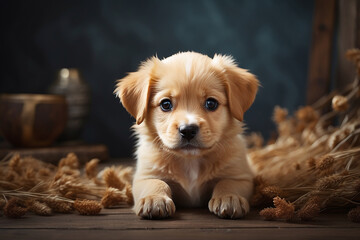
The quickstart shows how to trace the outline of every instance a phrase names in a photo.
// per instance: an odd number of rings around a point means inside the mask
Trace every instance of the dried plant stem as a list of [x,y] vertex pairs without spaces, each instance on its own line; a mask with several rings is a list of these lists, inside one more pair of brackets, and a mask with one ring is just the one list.
[[74,200],[73,200],[56,195],[49,194],[45,193],[41,193],[22,191],[18,190],[2,191],[0,189],[0,196],[1,194],[4,198],[7,197],[14,197],[23,198],[21,197],[36,199],[50,199],[58,201],[68,202],[70,203],[74,203]]
[[[294,217],[303,220],[311,220],[327,208],[338,207],[360,206],[360,92],[359,80],[357,76],[355,81],[338,95],[334,92],[324,97],[313,105],[301,108],[292,116],[288,116],[287,110],[279,107],[274,108],[274,119],[278,129],[278,138],[271,143],[261,148],[250,149],[248,155],[256,173],[255,192],[252,204],[259,206],[271,206],[269,199],[274,198],[281,202],[277,196],[283,199],[283,207],[287,202],[295,207]],[[276,208],[266,208],[260,213],[267,219],[275,220],[281,218],[276,212]],[[360,75],[360,50],[353,50],[351,54],[352,59],[356,59],[359,73]],[[331,120],[339,116],[343,119],[340,125],[333,125]],[[360,216],[359,211],[355,209],[351,216]],[[329,107],[332,102],[332,109]]]

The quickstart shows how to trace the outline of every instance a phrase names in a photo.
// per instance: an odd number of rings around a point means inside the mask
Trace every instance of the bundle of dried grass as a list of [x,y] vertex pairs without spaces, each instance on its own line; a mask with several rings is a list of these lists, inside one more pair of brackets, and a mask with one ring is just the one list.
[[[303,220],[311,220],[324,210],[335,207],[346,208],[360,206],[360,97],[359,74],[353,84],[349,86],[341,93],[333,93],[324,97],[313,105],[300,108],[293,116],[289,116],[287,110],[275,106],[273,118],[277,126],[278,137],[274,142],[262,147],[251,142],[250,146],[256,146],[249,150],[249,158],[257,175],[255,182],[255,193],[252,200],[252,206],[271,207],[273,202],[276,208],[266,208],[259,213],[267,220],[283,219],[290,220],[298,219]],[[360,49],[348,51],[348,57],[354,61],[360,75]],[[293,215],[285,217],[277,214],[279,208],[285,210],[286,202],[294,207]],[[349,218],[355,222],[359,218],[359,207],[349,212]],[[281,198],[284,204],[278,205]],[[341,124],[334,124],[339,120]]]
[[[22,157],[18,154],[6,157],[0,162],[0,208],[6,217],[18,218],[29,212],[44,216],[52,215],[54,213],[71,213],[75,210],[82,215],[97,215],[101,211],[102,207],[108,207],[121,206],[125,204],[132,204],[131,182],[133,169],[130,167],[124,168],[120,166],[107,168],[101,172],[97,170],[99,159],[93,159],[86,164],[84,171],[81,170],[78,158],[74,153],[70,153],[64,158],[60,159],[58,166],[46,163],[31,157]],[[109,194],[110,189],[115,194]]]

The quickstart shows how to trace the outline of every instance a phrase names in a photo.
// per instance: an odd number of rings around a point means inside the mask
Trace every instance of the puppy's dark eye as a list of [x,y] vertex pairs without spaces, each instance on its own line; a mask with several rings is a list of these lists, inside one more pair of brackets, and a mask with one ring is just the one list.
[[205,108],[210,111],[215,111],[217,109],[218,105],[218,101],[216,99],[212,98],[208,98],[205,102]]
[[162,111],[166,112],[171,111],[173,107],[172,104],[171,100],[169,99],[163,99],[160,103],[160,107]]

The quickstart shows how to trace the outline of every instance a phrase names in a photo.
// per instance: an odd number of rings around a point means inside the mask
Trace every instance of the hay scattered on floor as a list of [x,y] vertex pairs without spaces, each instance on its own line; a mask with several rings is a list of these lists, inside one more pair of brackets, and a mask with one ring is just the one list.
[[[252,134],[248,139],[251,146],[249,150],[249,156],[257,176],[255,180],[255,193],[251,202],[253,206],[266,208],[259,213],[267,220],[312,220],[321,212],[332,208],[355,209],[350,211],[348,215],[352,221],[359,221],[359,211],[360,199],[360,100],[359,75],[358,75],[353,83],[341,92],[334,92],[324,97],[313,105],[300,108],[293,116],[289,116],[288,112],[285,108],[275,107],[273,118],[277,126],[278,139],[262,147],[263,140],[259,134]],[[358,73],[360,74],[360,50],[355,49],[348,52],[347,56],[356,64]],[[288,211],[286,217],[275,213],[285,209],[288,203],[294,207],[294,211]],[[285,202],[281,205],[277,204],[280,200]]]
[[[131,190],[131,186],[133,171],[133,167],[128,167],[114,166],[105,168],[102,172],[98,172],[97,168],[99,161],[98,159],[93,159],[87,163],[84,170],[81,169],[77,156],[73,153],[69,153],[66,157],[60,160],[58,166],[43,162],[31,157],[21,157],[19,153],[4,159],[0,162],[0,208],[6,217],[18,218],[29,212],[39,215],[46,216],[56,213],[71,213],[76,210],[79,214],[86,215],[96,215],[100,213],[102,207],[109,208],[133,203]],[[115,194],[108,194],[112,192]]]

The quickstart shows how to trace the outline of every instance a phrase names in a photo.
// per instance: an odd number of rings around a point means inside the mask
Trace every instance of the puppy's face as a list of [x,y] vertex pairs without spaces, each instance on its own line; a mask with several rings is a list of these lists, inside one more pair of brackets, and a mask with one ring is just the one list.
[[231,132],[235,119],[242,121],[244,112],[248,109],[254,100],[258,84],[256,78],[246,71],[237,67],[231,58],[224,56],[216,56],[212,59],[206,56],[196,53],[188,52],[174,55],[161,61],[155,58],[144,63],[138,72],[132,73],[118,83],[116,91],[125,107],[137,120],[137,124],[144,123],[153,141],[166,151],[179,155],[196,157],[208,152],[222,142],[222,138],[226,136],[225,132]]
[[210,59],[202,58],[187,62],[180,62],[174,59],[169,59],[165,61],[166,67],[157,73],[157,79],[153,86],[153,90],[150,101],[149,118],[149,126],[154,128],[159,140],[163,145],[164,149],[178,154],[191,155],[198,155],[210,149],[219,141],[224,129],[229,123],[230,116],[228,108],[225,87],[221,80],[209,63]]

